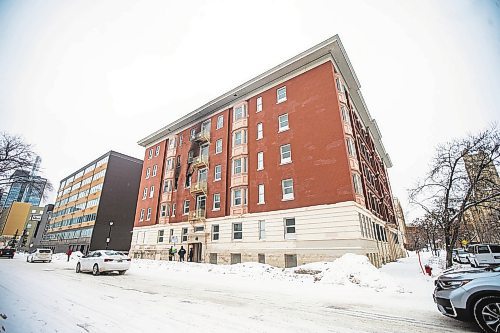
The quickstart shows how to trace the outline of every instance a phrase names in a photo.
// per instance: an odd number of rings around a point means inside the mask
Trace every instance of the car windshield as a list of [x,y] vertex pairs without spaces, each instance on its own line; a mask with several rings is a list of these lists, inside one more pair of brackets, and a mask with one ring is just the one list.
[[463,249],[459,249],[456,251],[460,254],[466,254],[467,252]]
[[43,250],[40,250],[37,252],[42,253],[48,254],[46,253],[51,253],[51,250],[47,249]]
[[115,256],[119,255],[122,256],[123,254],[123,253],[115,251],[105,251],[104,253],[107,255],[111,256]]

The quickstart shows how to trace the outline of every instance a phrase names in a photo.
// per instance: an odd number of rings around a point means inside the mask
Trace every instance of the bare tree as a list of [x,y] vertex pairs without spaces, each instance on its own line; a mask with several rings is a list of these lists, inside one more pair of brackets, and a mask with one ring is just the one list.
[[410,190],[410,201],[424,209],[426,215],[435,219],[436,224],[444,239],[447,255],[447,267],[452,266],[452,250],[457,242],[461,229],[464,225],[465,215],[474,208],[482,206],[487,206],[497,210],[500,197],[500,184],[492,180],[491,173],[492,167],[496,169],[500,161],[500,134],[495,126],[476,135],[470,135],[464,139],[452,141],[438,147],[431,163],[431,168],[427,175],[414,189]]
[[[4,132],[0,132],[0,189],[6,189],[14,183],[29,184],[31,191],[42,194],[52,190],[52,185],[44,179],[39,177],[30,177],[30,171],[34,167],[37,156],[33,151],[31,145],[25,143],[21,137],[9,134]],[[16,171],[25,171],[21,172],[16,173]]]

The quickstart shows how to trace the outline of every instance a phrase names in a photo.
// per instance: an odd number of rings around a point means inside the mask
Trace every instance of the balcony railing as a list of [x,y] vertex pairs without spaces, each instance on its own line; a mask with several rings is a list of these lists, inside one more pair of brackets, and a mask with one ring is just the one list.
[[205,220],[206,216],[206,210],[204,209],[195,209],[197,210],[190,211],[189,214],[189,220],[194,222],[196,221],[200,221]]
[[206,130],[202,131],[201,131],[197,133],[196,132],[195,139],[196,141],[201,142],[210,142],[210,131]]
[[201,156],[194,157],[192,160],[192,167],[196,168],[201,167],[208,167],[208,155],[199,155]]
[[206,194],[207,192],[207,182],[205,181],[199,181],[191,184],[190,191],[193,194],[199,193],[203,193]]

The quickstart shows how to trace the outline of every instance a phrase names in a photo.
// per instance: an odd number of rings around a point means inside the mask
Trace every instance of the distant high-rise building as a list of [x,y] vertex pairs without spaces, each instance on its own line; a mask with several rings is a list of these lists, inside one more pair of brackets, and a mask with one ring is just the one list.
[[0,206],[2,209],[10,207],[13,202],[25,202],[35,206],[40,204],[47,181],[47,179],[37,176],[30,176],[30,173],[24,170],[16,170],[10,178],[11,180],[11,185],[8,191],[2,197],[2,201],[0,202]]

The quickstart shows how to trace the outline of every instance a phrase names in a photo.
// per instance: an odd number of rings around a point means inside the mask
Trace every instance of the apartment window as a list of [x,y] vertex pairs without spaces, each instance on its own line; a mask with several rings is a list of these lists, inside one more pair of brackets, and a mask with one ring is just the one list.
[[183,137],[181,133],[178,138],[179,138],[179,145],[180,147],[183,143]]
[[172,205],[172,209],[171,216],[174,217],[175,217],[176,209],[176,205],[174,202]]
[[257,126],[257,138],[255,139],[259,140],[263,138],[263,125],[262,123],[258,123]]
[[247,143],[246,130],[241,130],[234,133],[234,144],[235,146]]
[[141,209],[140,214],[139,221],[143,221],[144,220],[144,216],[145,210],[143,209]]
[[171,192],[172,190],[172,181],[170,180],[165,180],[164,182],[164,186],[163,191],[164,193]]
[[262,111],[263,104],[262,101],[262,97],[258,97],[257,100],[256,112],[258,112]]
[[240,158],[233,160],[233,175],[237,175],[242,173],[246,173],[247,171],[247,158],[245,157],[241,157],[243,158]]
[[157,174],[157,167],[158,169],[157,165],[154,165],[153,168],[152,175],[154,178]]
[[160,230],[158,231],[158,235],[157,242],[159,243],[163,243],[164,239],[164,230]]
[[350,125],[350,121],[349,114],[347,108],[343,105],[341,105],[341,108],[342,118],[344,122]]
[[148,190],[147,186],[145,189],[144,187],[143,195],[143,199],[142,197],[143,200],[146,199],[148,191]]
[[336,83],[338,92],[341,93],[343,92],[342,85],[339,78],[336,78]]
[[146,173],[146,177],[144,178],[148,179],[150,176],[151,171],[150,168],[147,168]]
[[190,174],[189,173],[186,177],[185,188],[190,188],[192,175]]
[[293,183],[293,179],[285,179],[287,180],[282,180],[282,190],[283,200],[293,200],[294,198]]
[[356,152],[353,140],[351,139],[353,138],[348,137],[346,140],[348,153],[350,156],[355,157]]
[[258,257],[258,262],[261,264],[265,264],[265,254],[260,254],[259,252]]
[[179,155],[177,157],[176,166],[178,169],[181,165],[181,156]]
[[182,228],[182,235],[181,233],[182,242],[187,242],[188,236],[188,228],[186,227],[184,228]]
[[233,240],[241,240],[242,238],[242,223],[234,223],[232,224],[233,228]]
[[288,114],[283,114],[278,117],[279,123],[279,132],[282,132],[288,130],[289,128]]
[[151,217],[151,208],[149,208],[148,207],[147,212],[146,220],[149,221]]
[[241,263],[241,253],[231,253],[231,264],[237,264]]
[[245,105],[242,105],[235,108],[234,109],[234,121],[240,120],[241,119],[245,117],[246,117],[246,110]]
[[291,145],[289,144],[287,144],[280,147],[281,160],[281,164],[285,164],[290,163],[292,162],[291,157]]
[[258,187],[258,204],[264,204],[264,186],[263,184],[259,184]]
[[283,102],[287,100],[286,91],[286,86],[284,87],[280,87],[282,88],[277,89],[277,103],[279,103]]
[[194,155],[194,151],[192,150],[191,149],[188,153],[188,163],[191,163],[193,161]]
[[190,135],[190,141],[194,140],[196,136],[196,130],[194,127],[192,130],[191,128]]
[[153,151],[152,147],[149,151],[148,159],[152,159],[153,155]]
[[286,254],[284,255],[285,263],[285,268],[288,268],[297,267],[297,255],[295,254]]
[[189,208],[190,204],[189,200],[185,200],[184,203],[183,210],[183,214],[186,215],[189,213]]
[[210,253],[209,258],[209,263],[212,264],[217,264],[217,253]]
[[259,240],[261,240],[265,239],[265,221],[263,220],[259,220],[258,223],[259,236]]
[[221,173],[222,175],[221,169],[221,165],[216,165],[214,171],[214,181],[218,181],[221,180]]
[[212,240],[219,240],[219,225],[212,225]]
[[285,218],[284,220],[284,224],[285,230],[284,228],[285,234],[285,238],[287,234],[288,235],[292,234],[294,235],[296,231],[295,228],[295,218]]
[[169,141],[169,149],[171,149],[175,148],[175,138],[171,138]]
[[215,193],[213,196],[213,210],[220,210],[220,193]]
[[355,174],[354,173],[352,177],[353,179],[354,187],[356,195],[357,194],[362,194],[361,180],[360,179],[359,175]]
[[149,197],[152,198],[153,198],[154,194],[154,186],[151,186],[150,191]]
[[166,169],[169,170],[173,170],[174,168],[174,158],[169,158],[167,161],[167,165]]
[[[160,151],[160,147],[159,145],[156,147],[155,156],[158,156]],[[175,142],[174,143],[175,145]]]
[[222,139],[218,139],[216,142],[215,150],[215,154],[223,153],[222,152]]
[[165,205],[161,205],[160,216],[162,217],[166,217],[167,215],[167,206]]
[[258,152],[257,155],[258,159],[257,160],[257,170],[263,170],[264,168],[264,153],[262,152]]
[[222,128],[223,127],[224,117],[223,115],[219,115],[217,119],[216,130],[217,128],[217,130]]

